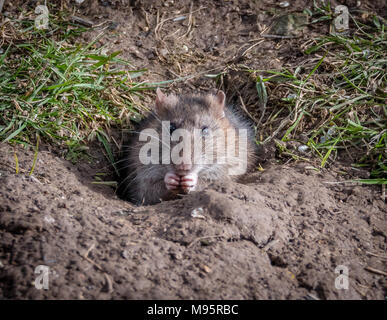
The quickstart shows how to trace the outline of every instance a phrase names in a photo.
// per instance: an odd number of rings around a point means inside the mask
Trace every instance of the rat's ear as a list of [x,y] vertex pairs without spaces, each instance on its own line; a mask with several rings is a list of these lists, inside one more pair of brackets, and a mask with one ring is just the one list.
[[157,88],[156,91],[156,99],[155,103],[156,107],[156,113],[160,114],[161,113],[165,110],[174,106],[177,104],[177,97],[174,95],[173,94],[168,96],[163,93],[160,88]]
[[225,101],[226,97],[224,92],[221,90],[219,90],[216,95],[216,101],[219,106],[219,107],[223,109],[225,106]]
[[162,92],[160,88],[157,88],[156,91],[156,99],[155,103],[156,107],[156,111],[160,111],[162,110],[164,105],[167,98],[167,96]]
[[208,101],[211,107],[222,119],[225,115],[224,110],[226,97],[224,92],[220,90],[218,90],[216,94],[217,95],[210,95],[207,97],[207,101]]

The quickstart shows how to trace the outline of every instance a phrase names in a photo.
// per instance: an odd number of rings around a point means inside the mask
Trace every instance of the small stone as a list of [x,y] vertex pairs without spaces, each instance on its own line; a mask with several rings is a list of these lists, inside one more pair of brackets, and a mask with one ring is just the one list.
[[289,7],[289,5],[290,5],[288,1],[283,1],[279,3],[279,6],[283,8]]
[[206,265],[202,265],[203,272],[204,270],[206,273],[210,273],[212,270]]
[[191,212],[191,217],[196,218],[202,219],[206,219],[204,215],[201,214],[204,212],[203,208],[200,207],[195,209]]
[[309,148],[307,145],[301,145],[298,147],[298,151],[303,153],[307,151]]
[[127,250],[123,250],[121,253],[121,256],[126,259],[129,259],[129,252]]
[[174,22],[181,21],[186,19],[186,16],[180,16],[173,19]]
[[290,94],[286,97],[288,98],[286,99],[293,100],[297,98],[297,94],[292,93],[294,94]]
[[50,224],[55,223],[55,219],[49,215],[47,215],[44,217],[44,221]]

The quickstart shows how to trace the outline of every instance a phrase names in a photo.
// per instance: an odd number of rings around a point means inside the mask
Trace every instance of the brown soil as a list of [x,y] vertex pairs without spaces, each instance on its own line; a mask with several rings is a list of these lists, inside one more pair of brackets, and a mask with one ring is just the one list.
[[[2,236],[0,250],[0,296],[6,298],[91,298],[212,299],[295,299],[315,297],[323,299],[383,299],[386,287],[386,277],[368,270],[386,270],[386,207],[377,188],[336,184],[345,179],[333,171],[320,173],[309,169],[307,164],[271,166],[261,173],[253,173],[244,184],[233,183],[210,186],[207,190],[189,195],[182,199],[144,207],[137,207],[118,199],[111,188],[93,185],[91,181],[99,166],[79,165],[75,166],[47,151],[40,151],[33,178],[28,177],[34,152],[16,148],[21,170],[20,174],[15,174],[14,150],[9,145],[1,145],[0,168],[0,228]],[[39,265],[50,266],[49,290],[37,290],[33,285],[35,268]],[[339,264],[349,267],[349,290],[336,290],[334,285],[337,275],[334,271]],[[192,218],[193,209],[202,208],[203,218]]]
[[[29,174],[35,151],[3,144],[0,148],[0,298],[13,299],[141,299],[384,299],[387,294],[386,268],[387,224],[385,219],[387,211],[380,187],[358,186],[343,182],[348,179],[368,174],[339,164],[329,170],[315,171],[307,163],[276,164],[273,153],[269,155],[263,171],[252,173],[242,183],[213,184],[203,191],[190,194],[181,199],[150,206],[137,207],[116,197],[112,188],[91,183],[98,172],[106,171],[106,162],[99,157],[92,163],[81,162],[76,165],[64,160],[47,146],[39,151],[36,167],[31,178]],[[251,49],[246,43],[253,44],[260,27],[269,23],[273,15],[285,10],[302,10],[309,1],[291,1],[291,9],[282,9],[272,1],[260,1],[253,8],[251,1],[196,1],[191,9],[188,1],[165,1],[166,5],[156,5],[149,1],[109,1],[87,1],[78,12],[98,23],[107,20],[113,20],[110,33],[101,40],[113,50],[123,49],[123,55],[131,60],[135,66],[148,68],[156,81],[196,74],[191,80],[173,84],[176,90],[207,90],[211,82],[199,73],[214,68],[221,70],[231,63],[248,63],[251,68],[276,68],[300,58],[299,39],[267,40]],[[48,290],[35,289],[35,267],[46,264],[50,269]],[[349,272],[349,290],[335,289],[335,267],[345,265]],[[190,30],[188,18],[180,22],[166,21],[155,35],[158,11],[159,21],[191,11],[194,21]],[[384,1],[362,1],[364,10],[383,11]],[[303,38],[325,30],[304,30]],[[15,173],[15,151],[19,161],[20,173]],[[232,95],[233,86],[231,81],[224,84]],[[193,210],[202,208],[201,216],[192,216]],[[179,52],[186,44],[190,55]],[[98,32],[94,31],[86,36],[91,39]]]

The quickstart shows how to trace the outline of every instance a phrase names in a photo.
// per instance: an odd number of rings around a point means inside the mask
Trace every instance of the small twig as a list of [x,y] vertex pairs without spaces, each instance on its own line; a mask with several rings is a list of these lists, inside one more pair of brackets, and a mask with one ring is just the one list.
[[308,298],[306,299],[313,300],[321,300],[319,298],[314,295],[310,293],[308,293],[306,297]]
[[95,29],[100,27],[104,25],[109,23],[110,25],[113,21],[111,20],[108,20],[104,21],[100,23],[95,25],[94,23],[92,27]]
[[33,176],[32,175],[35,169],[38,153],[39,147],[40,136],[38,134],[36,135],[37,139],[36,146],[34,156],[33,163],[30,171],[29,176]]
[[242,107],[242,108],[247,115],[255,122],[256,122],[256,120],[248,111],[240,94],[239,93],[239,97]]
[[88,257],[89,253],[94,249],[95,245],[95,243],[92,243],[92,244],[87,250],[84,254],[84,257]]
[[387,260],[387,256],[384,256],[380,255],[367,251],[366,250],[366,254],[376,257]]
[[271,241],[265,245],[266,246],[261,249],[266,252],[267,251],[275,245],[280,241],[279,239],[275,239]]
[[189,19],[188,24],[187,31],[181,36],[178,38],[180,39],[186,36],[188,36],[191,31],[193,23],[192,12],[193,14],[193,2],[191,2],[190,7]]
[[89,253],[94,249],[95,245],[94,242],[85,253],[86,254],[82,255],[80,253],[80,256],[92,264],[98,269],[103,272],[104,272],[103,268],[95,262],[88,257]]
[[14,152],[15,168],[15,173],[18,174],[19,172],[19,163],[15,148],[14,147]]
[[225,236],[221,235],[216,235],[214,236],[208,236],[200,237],[195,239],[190,243],[187,245],[187,248],[191,247],[193,244],[201,240],[207,239],[218,238],[225,238]]
[[257,42],[246,49],[240,56],[240,58],[244,56],[246,53],[259,44],[265,41],[263,40],[265,39],[259,39],[261,40]]
[[368,266],[364,268],[366,270],[372,273],[374,273],[380,275],[387,276],[387,272],[382,271]]
[[149,31],[151,26],[149,19],[147,11],[146,12],[144,8],[141,8],[142,11],[145,17],[145,21],[148,29]]
[[88,257],[89,253],[94,249],[95,245],[95,243],[92,243],[92,244],[81,257],[83,258],[95,266],[98,270],[103,272],[106,281],[105,285],[105,289],[107,293],[112,293],[113,291],[113,282],[110,276],[104,271],[102,267]]
[[272,135],[265,139],[264,142],[265,144],[268,141],[272,140],[279,132],[280,131],[290,122],[290,119],[289,119],[285,118],[287,119],[282,120],[280,124],[276,130],[272,133]]
[[[156,39],[161,39],[159,36],[159,32],[160,32],[164,23],[168,21],[172,20],[176,18],[176,16],[174,17],[164,19],[159,22],[159,10],[157,13],[157,24],[155,28],[155,35]],[[198,9],[188,13],[191,17],[192,15],[192,14],[206,8],[207,7],[201,7]],[[191,9],[192,7],[192,2],[191,4]],[[184,14],[182,15],[186,15],[188,14]],[[187,34],[186,32],[185,36]],[[190,31],[189,29],[188,32]],[[180,14],[179,16],[181,16]]]
[[71,20],[76,23],[83,25],[87,27],[93,27],[94,23],[92,21],[88,20],[85,19],[77,16],[71,16]]
[[265,34],[261,34],[262,37],[268,38],[283,39],[291,39],[298,38],[301,36],[285,36],[275,35]]
[[37,179],[37,178],[32,175],[29,176],[30,180],[32,180],[32,181],[37,183],[41,185],[42,185],[44,184]]
[[178,29],[174,32],[165,36],[163,39],[164,40],[170,37],[172,37],[180,31],[181,29],[180,28]]
[[105,272],[104,273],[104,274],[106,282],[106,289],[105,289],[107,293],[112,293],[113,291],[113,282],[110,276]]

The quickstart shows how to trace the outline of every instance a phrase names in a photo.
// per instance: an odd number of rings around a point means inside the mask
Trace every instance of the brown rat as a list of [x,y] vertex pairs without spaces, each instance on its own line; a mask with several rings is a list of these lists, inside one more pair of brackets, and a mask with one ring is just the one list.
[[157,89],[155,107],[148,117],[143,120],[129,142],[121,161],[119,187],[117,192],[123,198],[139,204],[152,204],[165,200],[173,199],[179,194],[201,189],[209,182],[216,180],[229,179],[233,177],[242,175],[253,167],[256,162],[256,145],[254,141],[254,133],[250,124],[234,110],[225,104],[225,94],[219,90],[216,95],[211,94],[203,95],[166,95]]

